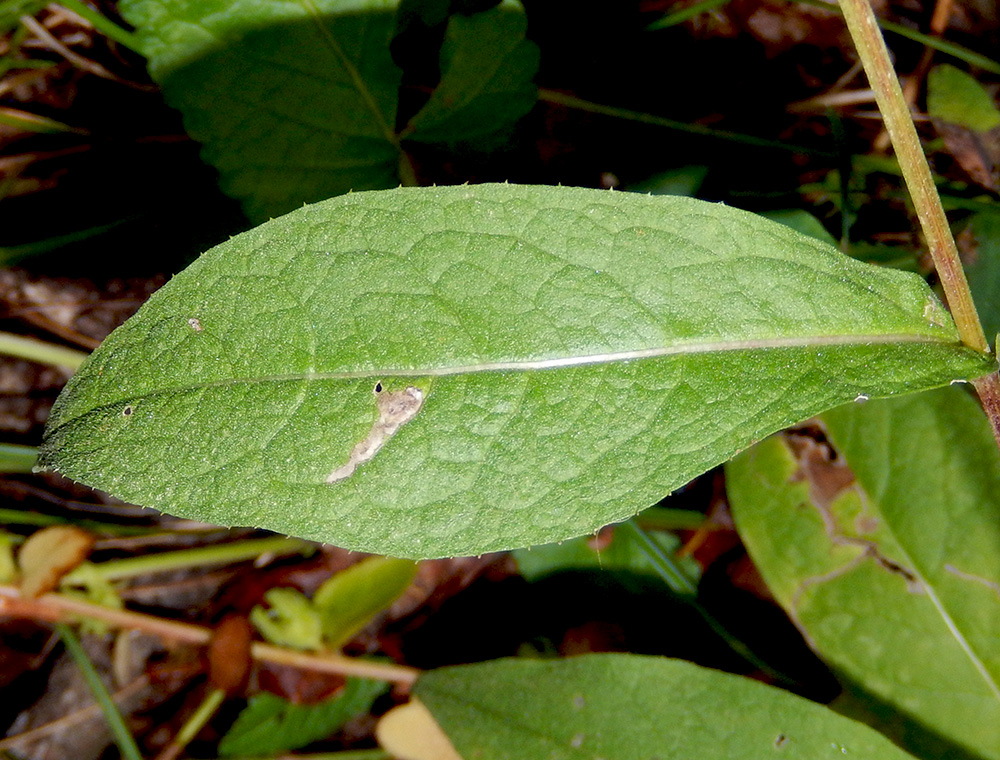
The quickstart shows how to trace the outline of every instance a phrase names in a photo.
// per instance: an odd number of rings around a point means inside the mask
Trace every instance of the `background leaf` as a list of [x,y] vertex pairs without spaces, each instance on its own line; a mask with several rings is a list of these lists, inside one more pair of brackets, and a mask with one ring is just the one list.
[[684,661],[628,655],[589,655],[558,661],[506,660],[435,670],[420,676],[413,693],[429,708],[462,757],[561,760],[565,758],[604,758],[608,760],[637,760],[641,758],[720,760],[771,757],[810,760],[851,756],[875,760],[911,757],[871,729],[799,697],[742,677],[705,669]]
[[343,646],[378,614],[388,607],[406,591],[416,575],[417,565],[413,562],[383,557],[369,557],[335,574],[317,589],[313,601],[322,621],[323,637],[329,647],[336,648]]
[[968,280],[987,339],[993,343],[1000,332],[1000,210],[977,213],[971,220],[971,231],[974,242],[975,257],[965,265]]
[[219,754],[224,757],[243,755],[258,756],[276,754],[300,748],[331,735],[354,716],[368,712],[376,698],[388,690],[388,684],[368,679],[348,678],[342,692],[336,697],[317,704],[298,705],[271,693],[263,692],[253,697],[219,744]]
[[242,202],[245,214],[258,223],[309,202],[354,190],[397,186],[400,152],[394,129],[401,73],[390,57],[389,44],[394,22],[395,0],[310,0],[306,2],[254,2],[246,0],[122,0],[121,14],[135,26],[153,78],[160,84],[168,102],[183,113],[188,134],[203,144],[203,158],[219,170],[224,191]]
[[[967,393],[953,387],[911,397],[836,409],[821,419],[843,462],[823,462],[810,438],[795,440],[780,435],[764,442],[727,465],[727,482],[738,529],[770,588],[822,656],[876,697],[922,723],[927,729],[984,758],[1000,758],[1000,562],[1000,458],[985,419]],[[924,751],[925,738],[911,732],[909,741]]]
[[929,116],[979,132],[988,131],[1000,125],[1000,113],[994,104],[991,96],[972,76],[949,64],[944,64],[933,67],[928,76],[928,87],[927,102]]
[[[660,581],[660,573],[646,551],[627,532],[616,530],[610,536],[610,541],[603,534],[599,537],[585,536],[556,543],[530,547],[516,550],[513,555],[519,572],[527,581],[536,581],[554,573],[575,570],[588,570],[610,573],[626,573],[636,576],[643,576]],[[650,534],[651,539],[668,555],[674,555],[681,546],[681,541],[675,534],[665,531],[655,531]],[[697,580],[700,574],[700,567],[690,556],[679,560],[689,578]]]
[[[203,145],[202,157],[220,171],[222,190],[241,201],[245,215],[258,223],[310,202],[351,191],[396,187],[411,171],[395,129],[402,72],[391,57],[390,44],[396,31],[397,0],[308,0],[259,3],[240,0],[122,0],[121,12],[137,29],[137,37],[168,102],[183,113],[186,130]],[[481,143],[504,135],[535,104],[537,93],[532,81],[538,67],[538,49],[525,39],[526,21],[520,4],[508,0],[499,7],[450,19],[441,52],[442,80],[403,133],[416,141]],[[445,3],[433,9],[435,18],[450,11]]]
[[[770,432],[850,399],[918,390],[990,371],[994,360],[961,347],[949,317],[919,277],[864,265],[793,231],[736,209],[689,199],[563,188],[483,185],[352,194],[294,212],[218,246],[156,293],[134,318],[108,338],[71,380],[52,413],[39,463],[131,501],[212,522],[257,526],[376,553],[413,557],[482,553],[582,535],[632,514]],[[344,480],[326,483],[378,421],[374,389],[395,393],[408,387],[422,389],[423,407],[373,458]]]
[[479,141],[509,129],[534,106],[538,92],[533,82],[539,63],[539,52],[536,46],[525,39],[527,23],[522,6],[514,0],[506,0],[495,8],[469,16],[460,14],[450,17],[441,54],[442,79],[429,100],[404,131],[404,137],[425,142],[460,142]]

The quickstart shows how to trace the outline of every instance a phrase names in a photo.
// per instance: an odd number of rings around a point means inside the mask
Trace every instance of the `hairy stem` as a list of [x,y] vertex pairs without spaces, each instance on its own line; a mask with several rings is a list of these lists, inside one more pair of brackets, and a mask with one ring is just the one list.
[[[844,17],[873,90],[931,254],[942,287],[963,344],[988,354],[990,349],[977,314],[952,234],[906,102],[869,0],[839,0]],[[995,375],[977,380],[974,384],[989,418],[997,442],[1000,447],[1000,383]]]

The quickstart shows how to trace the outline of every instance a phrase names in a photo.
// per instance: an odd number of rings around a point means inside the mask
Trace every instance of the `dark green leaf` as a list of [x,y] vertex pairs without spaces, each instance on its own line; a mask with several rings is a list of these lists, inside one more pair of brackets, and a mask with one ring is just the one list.
[[425,142],[467,142],[479,140],[507,130],[533,107],[538,94],[533,80],[538,68],[539,54],[537,47],[525,39],[527,24],[522,7],[514,0],[506,0],[495,8],[469,16],[455,15],[450,19],[441,53],[442,80],[428,102],[411,121],[403,136]]
[[684,661],[629,655],[590,655],[560,661],[504,660],[431,671],[419,677],[414,693],[427,706],[462,757],[480,760],[560,760],[601,758],[605,760],[756,760],[773,757],[785,760],[838,760],[844,756],[876,760],[902,760],[910,757],[876,732],[812,702],[752,680],[699,667]]
[[974,243],[974,255],[965,265],[968,280],[987,339],[993,341],[1000,332],[1000,209],[989,212],[983,212],[974,216],[971,223],[971,231]]
[[312,705],[296,705],[276,695],[264,692],[253,697],[219,744],[220,756],[249,755],[257,756],[277,754],[300,748],[330,736],[355,715],[367,712],[376,698],[388,690],[388,685],[382,682],[365,679],[348,678],[343,691],[336,698]]
[[394,21],[395,0],[316,0],[311,3],[234,0],[123,0],[120,11],[135,28],[152,75],[162,87],[169,102],[184,114],[187,131],[204,146],[202,156],[219,170],[224,191],[241,200],[246,214],[257,223],[312,201],[349,191],[396,186],[400,153],[394,130],[400,73],[390,58],[389,43]]

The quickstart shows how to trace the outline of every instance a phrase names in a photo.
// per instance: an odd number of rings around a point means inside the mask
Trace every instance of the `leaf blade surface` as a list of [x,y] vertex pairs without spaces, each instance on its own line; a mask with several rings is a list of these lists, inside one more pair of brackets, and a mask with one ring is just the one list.
[[[995,633],[1000,627],[1000,515],[996,494],[1000,486],[1000,460],[985,420],[973,399],[959,389],[949,389],[833,410],[822,416],[825,431],[855,478],[811,477],[802,457],[777,435],[726,466],[735,518],[750,551],[776,597],[799,624],[817,650],[850,679],[939,735],[984,758],[1000,758],[1000,650]],[[914,742],[929,741],[917,734]]]
[[431,671],[421,676],[413,692],[429,708],[462,757],[562,760],[572,758],[606,758],[610,760],[639,760],[643,758],[725,760],[768,757],[815,759],[849,756],[886,759],[911,757],[872,730],[799,697],[741,677],[702,668],[685,661],[630,655],[587,655],[559,661],[503,660]]
[[[358,193],[302,209],[217,246],[160,291],[126,326],[112,335],[71,382],[53,414],[42,456],[43,465],[136,502],[222,524],[253,525],[378,553],[415,558],[490,551],[566,539],[630,515],[766,434],[861,394],[877,396],[916,390],[988,372],[993,360],[960,347],[951,320],[919,277],[862,265],[817,242],[745,212],[684,198],[657,198],[577,189],[488,185]],[[420,411],[349,477],[335,484],[324,482],[378,423],[373,390],[395,391],[419,387],[424,399]]]

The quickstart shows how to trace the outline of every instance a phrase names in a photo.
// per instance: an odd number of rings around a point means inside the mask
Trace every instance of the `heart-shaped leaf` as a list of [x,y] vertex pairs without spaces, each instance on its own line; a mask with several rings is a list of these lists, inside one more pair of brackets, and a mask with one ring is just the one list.
[[[1000,529],[1000,459],[988,425],[973,399],[960,389],[942,389],[929,393],[833,410],[820,418],[823,427],[771,438],[727,465],[727,485],[740,533],[773,593],[797,622],[817,651],[855,682],[932,732],[983,758],[1000,758]],[[956,756],[955,750],[930,749],[933,738],[910,727],[906,739],[926,756]],[[822,436],[826,435],[839,455],[832,460]]]
[[590,655],[557,661],[511,659],[430,671],[419,678],[414,692],[432,714],[462,757],[489,760],[515,757],[524,760],[568,760],[572,758],[691,760],[755,760],[769,756],[786,760],[856,757],[868,760],[903,760],[911,757],[870,728],[838,715],[825,707],[749,679],[707,669],[679,660],[629,655]]
[[863,265],[816,241],[746,212],[694,200],[564,188],[488,185],[356,193],[302,209],[219,245],[170,282],[100,347],[72,380],[52,412],[40,464],[133,502],[216,523],[258,526],[362,550],[408,557],[466,554],[538,544],[582,534],[632,514],[768,433],[850,399],[919,390],[991,371],[993,359],[962,347],[947,313],[918,276]]

